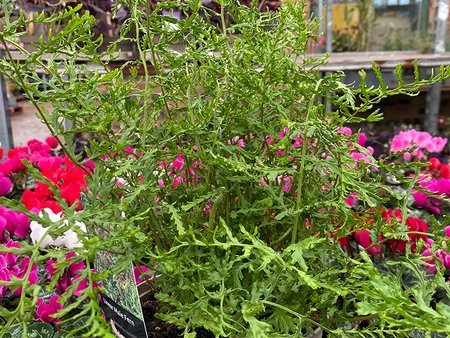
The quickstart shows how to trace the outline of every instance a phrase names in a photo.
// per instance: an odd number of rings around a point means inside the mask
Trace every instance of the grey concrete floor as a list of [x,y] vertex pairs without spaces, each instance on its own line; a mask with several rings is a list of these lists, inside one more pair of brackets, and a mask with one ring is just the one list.
[[18,103],[22,108],[22,112],[15,112],[10,114],[11,120],[13,139],[14,146],[21,146],[26,145],[27,142],[32,139],[36,139],[44,141],[50,134],[47,128],[35,115],[36,110],[33,105],[25,101],[22,101]]

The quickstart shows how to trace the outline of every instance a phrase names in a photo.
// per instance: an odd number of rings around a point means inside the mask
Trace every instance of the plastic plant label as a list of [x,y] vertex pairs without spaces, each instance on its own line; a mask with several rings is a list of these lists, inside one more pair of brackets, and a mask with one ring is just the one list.
[[[101,285],[105,290],[102,296],[102,304],[104,313],[107,319],[113,321],[115,327],[120,334],[127,338],[148,338],[145,325],[140,298],[133,271],[133,267],[131,262],[128,267],[118,275],[110,275],[101,282]],[[119,256],[105,251],[97,253],[96,260],[96,268],[100,273],[105,270],[109,270],[116,266]]]

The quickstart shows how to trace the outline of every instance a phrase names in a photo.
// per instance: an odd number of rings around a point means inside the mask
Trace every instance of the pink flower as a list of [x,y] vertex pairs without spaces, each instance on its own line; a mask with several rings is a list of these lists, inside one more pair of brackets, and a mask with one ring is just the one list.
[[350,154],[353,159],[357,162],[362,161],[366,163],[370,163],[372,161],[363,153],[357,152],[353,152]]
[[243,139],[239,139],[238,143],[237,144],[238,147],[243,148],[245,147],[245,143]]
[[427,150],[428,151],[432,153],[439,153],[443,151],[448,141],[447,138],[439,137],[433,137],[431,142],[428,144],[426,148]]
[[159,186],[164,188],[165,186],[165,184],[163,180],[162,179],[158,179],[157,182],[157,183]]
[[390,150],[392,152],[398,152],[404,149],[405,147],[405,145],[404,140],[403,140],[397,136],[395,136],[392,140]]
[[[407,131],[403,131],[393,137],[391,144],[390,152],[398,152],[410,148],[414,145],[417,145],[418,148],[412,153],[419,158],[426,158],[422,150],[426,150],[431,153],[437,153],[442,152],[445,147],[447,143],[447,139],[440,137],[432,137],[431,133],[418,131],[412,129]],[[410,156],[405,156],[407,154],[404,154],[404,158],[409,161]]]
[[435,261],[429,249],[425,250],[420,254],[424,257],[431,257],[431,259],[424,260],[426,261],[424,262],[428,264],[424,266],[427,270],[428,270],[435,273],[437,272],[437,267],[436,269]]
[[415,142],[414,143],[418,145],[419,148],[425,148],[428,146],[432,139],[432,135],[427,132],[418,132],[416,131],[413,137],[413,138]]
[[266,187],[269,187],[269,183],[268,183],[266,178],[261,178],[261,180],[262,184]]
[[338,129],[338,133],[344,134],[348,136],[351,136],[352,134],[352,132],[350,128],[346,127],[342,127]]
[[55,295],[51,297],[48,303],[44,302],[43,298],[40,297],[38,300],[36,312],[37,319],[44,322],[53,323],[57,323],[61,320],[59,318],[55,318],[54,315],[59,311],[63,309],[63,305],[58,302],[61,297],[59,295]]

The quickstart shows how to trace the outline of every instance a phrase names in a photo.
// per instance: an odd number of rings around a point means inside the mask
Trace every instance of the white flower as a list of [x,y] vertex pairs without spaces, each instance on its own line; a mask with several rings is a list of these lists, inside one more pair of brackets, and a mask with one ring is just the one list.
[[[58,237],[54,240],[51,236],[47,234],[49,228],[45,228],[39,223],[33,220],[30,225],[31,231],[30,237],[33,243],[36,244],[40,241],[43,236],[45,236],[40,245],[41,248],[45,248],[52,245],[55,246],[63,246],[72,249],[76,247],[82,247],[82,243],[80,242],[76,232],[71,229],[65,231],[63,235]],[[52,222],[58,222],[62,217],[62,213],[55,214],[52,210],[45,208],[41,211],[39,215],[43,217],[42,211],[46,213]],[[74,222],[83,232],[87,231],[84,223],[78,222]],[[64,225],[68,225],[68,220],[63,220]]]

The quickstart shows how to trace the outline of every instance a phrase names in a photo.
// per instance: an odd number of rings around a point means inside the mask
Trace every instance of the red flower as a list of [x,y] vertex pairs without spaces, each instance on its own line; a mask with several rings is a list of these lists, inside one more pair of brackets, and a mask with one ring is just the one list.
[[396,209],[394,210],[390,209],[386,209],[386,210],[382,212],[382,216],[386,222],[389,222],[395,217],[400,223],[402,219],[402,213],[400,209]]
[[439,159],[434,157],[428,160],[429,163],[430,161],[430,165],[427,167],[431,170],[434,170],[439,168],[440,164],[441,164]]
[[80,191],[80,186],[74,184],[66,186],[60,188],[61,196],[64,199],[71,205],[72,205],[78,201],[79,201],[80,197],[81,189]]
[[3,157],[4,151],[1,147],[0,150],[0,159]]
[[[428,231],[428,224],[422,220],[418,218],[411,218],[413,217],[406,219],[406,224],[409,228],[409,231],[414,232],[418,232],[427,233]],[[420,238],[421,238],[425,241],[428,237],[424,234],[408,234],[409,238],[414,241],[416,241]]]
[[450,177],[450,170],[449,165],[445,164],[441,164],[440,169],[440,174],[441,178],[449,179]]
[[366,229],[362,229],[354,233],[354,237],[355,239],[358,243],[359,244],[366,249],[369,248],[367,251],[370,255],[371,254],[381,253],[381,245],[372,246],[373,242],[370,236],[370,232]]
[[42,208],[47,208],[51,210],[56,214],[59,213],[63,211],[63,208],[55,201],[47,201]]
[[[428,233],[428,224],[420,219],[411,217],[406,220],[405,224],[409,228],[408,231],[413,232],[419,232]],[[391,251],[405,253],[406,249],[407,241],[403,240],[398,240],[392,239],[387,242],[390,247]],[[408,236],[410,240],[411,246],[412,251],[415,251],[416,247],[416,243],[419,238],[423,239],[425,242],[427,239],[427,235],[423,234],[409,233]]]

